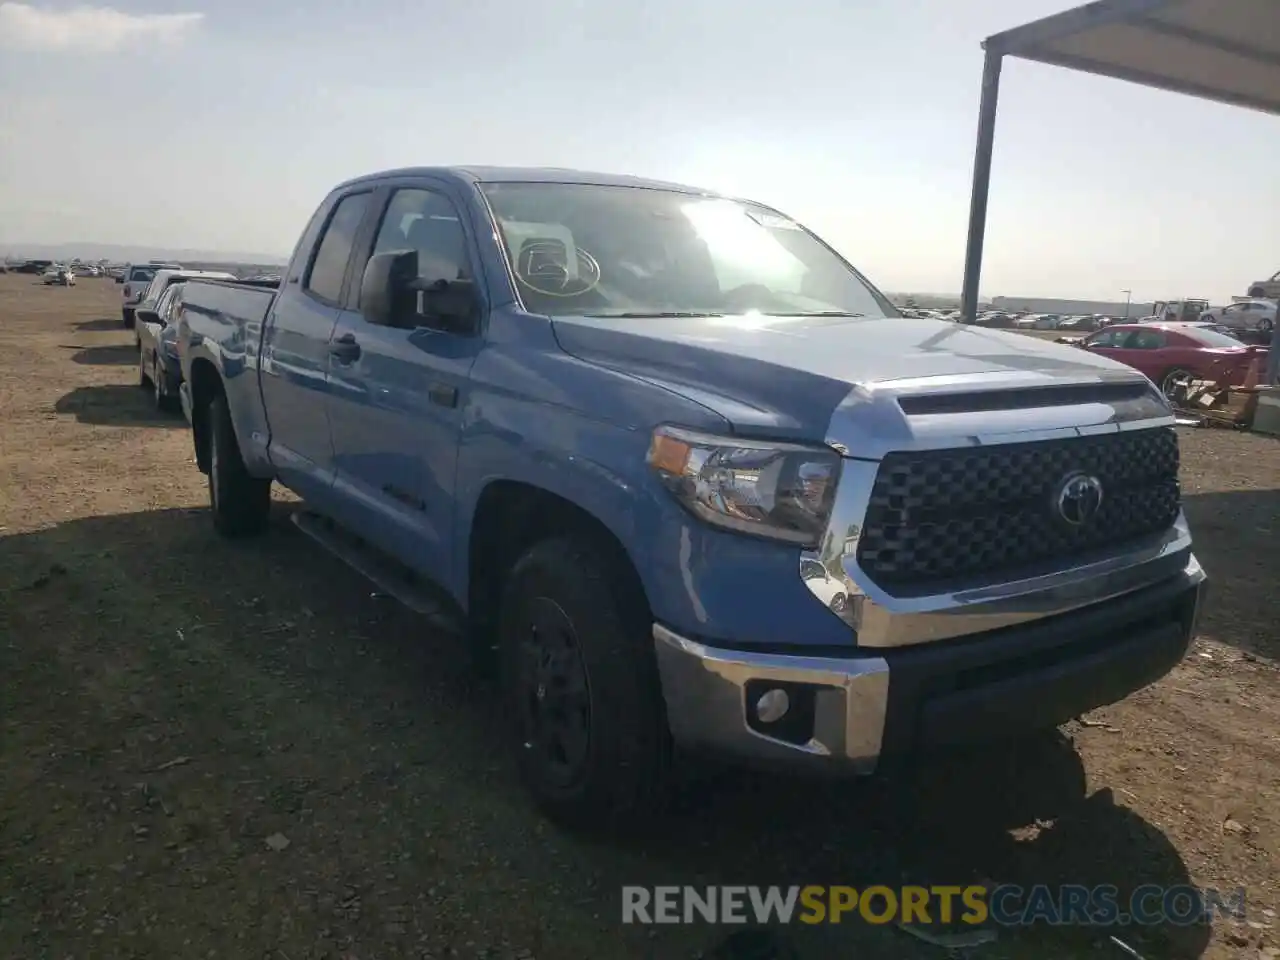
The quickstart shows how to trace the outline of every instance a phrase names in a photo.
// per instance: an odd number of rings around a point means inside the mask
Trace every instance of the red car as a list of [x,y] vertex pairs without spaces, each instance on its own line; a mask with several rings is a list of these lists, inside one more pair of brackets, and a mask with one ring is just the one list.
[[1268,348],[1248,345],[1231,336],[1213,329],[1213,325],[1182,322],[1148,322],[1137,324],[1115,324],[1084,339],[1078,346],[1138,369],[1170,396],[1175,380],[1186,376],[1236,385],[1243,383],[1253,359],[1258,358],[1261,373],[1265,373]]

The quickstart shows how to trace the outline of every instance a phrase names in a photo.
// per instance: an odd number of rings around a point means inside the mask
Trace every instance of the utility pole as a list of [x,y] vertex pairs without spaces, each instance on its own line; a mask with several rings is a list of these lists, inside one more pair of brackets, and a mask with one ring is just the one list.
[[1131,290],[1126,289],[1121,291],[1126,294],[1126,301],[1124,318],[1127,322],[1129,316],[1131,299]]

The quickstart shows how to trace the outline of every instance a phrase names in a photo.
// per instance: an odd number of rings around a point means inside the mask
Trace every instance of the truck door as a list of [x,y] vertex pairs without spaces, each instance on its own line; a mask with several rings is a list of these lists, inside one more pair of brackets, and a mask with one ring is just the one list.
[[424,324],[396,328],[368,323],[358,309],[359,287],[364,265],[372,254],[413,249],[419,253],[419,275],[431,279],[476,278],[478,260],[458,208],[441,186],[417,180],[380,191],[377,202],[383,212],[376,231],[352,271],[352,288],[334,329],[327,402],[334,446],[336,493],[363,536],[422,574],[441,582],[448,578],[453,516],[455,466],[469,373],[483,342],[479,330],[470,334],[449,333]]
[[313,241],[318,232],[318,243],[300,245],[300,264],[291,265],[264,332],[261,361],[261,390],[271,437],[271,459],[287,485],[322,508],[326,503],[333,478],[333,447],[325,401],[331,337],[346,289],[347,274],[355,240],[372,195],[368,190],[343,196],[327,210],[322,210],[308,231]]

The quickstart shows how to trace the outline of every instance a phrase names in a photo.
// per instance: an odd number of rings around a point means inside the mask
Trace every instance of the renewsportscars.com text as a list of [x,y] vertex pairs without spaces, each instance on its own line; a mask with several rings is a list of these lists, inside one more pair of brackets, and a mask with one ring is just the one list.
[[847,922],[929,924],[1093,926],[1174,924],[1189,925],[1209,922],[1218,917],[1245,918],[1245,890],[1221,891],[1190,886],[1140,886],[1124,897],[1115,885],[1017,886],[956,885],[868,887],[808,885],[804,886],[721,886],[717,887],[631,886],[622,887],[622,923],[652,924],[709,923],[717,924],[822,923]]

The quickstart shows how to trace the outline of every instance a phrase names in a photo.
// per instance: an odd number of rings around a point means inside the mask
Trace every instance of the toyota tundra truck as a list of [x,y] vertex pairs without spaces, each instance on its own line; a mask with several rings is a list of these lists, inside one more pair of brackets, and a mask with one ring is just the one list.
[[555,169],[419,168],[368,175],[335,187],[312,216],[279,283],[187,280],[177,335],[196,462],[207,476],[213,527],[230,538],[266,530],[273,482],[303,498],[291,522],[405,604],[455,625],[497,667],[512,749],[528,791],[549,814],[571,822],[632,815],[654,808],[676,752],[705,752],[765,767],[866,774],[893,760],[1053,727],[1159,679],[1185,656],[1205,585],[1180,502],[1178,441],[1169,404],[1144,375],[1106,359],[1013,332],[904,316],[855,268],[797,221],[762,205],[673,184]]

